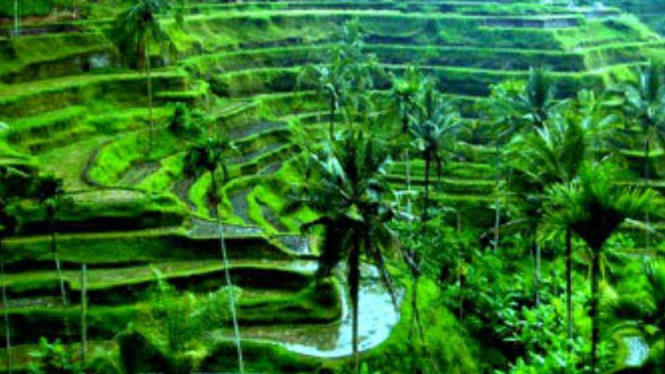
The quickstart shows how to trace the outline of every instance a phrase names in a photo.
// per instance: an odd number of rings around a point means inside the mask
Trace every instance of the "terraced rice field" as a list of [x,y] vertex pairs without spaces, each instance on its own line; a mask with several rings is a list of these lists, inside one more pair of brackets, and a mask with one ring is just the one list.
[[[176,53],[166,58],[154,53],[152,81],[156,108],[148,109],[145,74],[122,67],[120,56],[105,33],[111,25],[111,15],[90,21],[26,22],[21,38],[0,37],[0,121],[9,126],[1,132],[0,163],[21,158],[62,179],[72,202],[57,218],[58,245],[69,301],[70,337],[58,329],[62,307],[43,215],[35,210],[20,226],[20,232],[4,240],[9,317],[17,324],[12,331],[20,366],[26,366],[28,347],[42,336],[77,341],[82,263],[89,267],[88,281],[90,338],[94,347],[114,346],[112,339],[138,312],[155,282],[155,268],[178,290],[204,294],[223,286],[215,208],[210,203],[211,184],[208,172],[195,178],[182,174],[187,139],[167,129],[177,103],[206,108],[211,118],[206,132],[228,134],[241,152],[228,158],[229,179],[219,187],[221,219],[232,264],[231,276],[243,293],[239,300],[239,320],[248,344],[275,344],[292,353],[324,360],[351,354],[348,315],[348,299],[341,283],[328,284],[326,298],[311,288],[318,248],[316,240],[301,233],[300,224],[309,217],[307,211],[283,214],[293,163],[302,150],[293,142],[290,127],[299,126],[314,139],[324,139],[330,114],[311,88],[297,84],[303,66],[324,62],[325,51],[336,45],[343,23],[356,19],[363,33],[362,52],[374,55],[385,70],[398,75],[413,63],[432,76],[470,121],[478,118],[478,110],[497,82],[526,79],[532,66],[548,66],[556,83],[558,99],[568,98],[584,87],[598,89],[634,77],[636,69],[665,50],[665,41],[655,32],[617,8],[569,8],[557,2],[516,12],[519,7],[507,1],[444,1],[291,0],[278,2],[255,1],[188,5],[184,32],[169,19],[162,21],[175,42]],[[491,227],[497,195],[493,159],[494,147],[485,136],[463,138],[458,158],[445,167],[432,199],[457,208],[465,226]],[[371,350],[388,340],[392,329],[399,325],[399,314],[391,315],[387,293],[367,283],[361,313],[371,327],[361,331],[362,350]],[[389,171],[389,180],[397,190],[407,191],[406,165],[398,160]],[[412,166],[408,189],[421,190],[425,179],[423,161],[415,159]],[[212,333],[223,343],[232,335],[228,323]],[[155,125],[151,152],[144,158],[151,118]],[[390,86],[386,78],[377,77],[375,89],[379,95]],[[11,26],[3,22],[5,35]]]

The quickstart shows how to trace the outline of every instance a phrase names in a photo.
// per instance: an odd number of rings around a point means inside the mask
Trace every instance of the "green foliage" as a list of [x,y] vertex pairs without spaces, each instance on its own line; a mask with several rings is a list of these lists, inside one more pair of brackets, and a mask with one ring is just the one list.
[[[53,6],[54,0],[20,0],[19,13],[19,17],[42,16],[46,16],[50,14]],[[0,17],[5,17],[9,18],[14,16],[14,0],[0,0]]]
[[40,338],[39,350],[32,352],[31,356],[37,360],[37,364],[31,364],[29,371],[32,374],[81,374],[83,371],[79,364],[74,361],[68,346],[64,345],[58,340],[50,344],[46,338]]
[[[189,293],[179,297],[173,288],[157,273],[158,280],[155,293],[145,308],[139,312],[135,321],[130,324],[128,331],[122,334],[119,339],[121,360],[125,367],[125,372],[136,372],[138,365],[150,364],[148,362],[137,360],[136,354],[147,349],[154,351],[154,361],[163,363],[162,369],[175,374],[187,374],[196,372],[209,353],[204,340],[205,333],[212,327],[219,325],[229,317],[227,310],[229,293],[225,288],[201,298]],[[150,348],[135,346],[135,342],[141,342]]]
[[200,135],[209,125],[213,121],[206,113],[197,108],[191,110],[185,103],[177,103],[175,106],[174,112],[168,127],[170,131],[178,135],[191,136],[195,138]]
[[152,48],[168,51],[172,51],[174,47],[171,37],[164,29],[159,19],[159,15],[172,10],[175,1],[169,0],[132,0],[127,2],[128,8],[117,17],[114,25],[109,34],[120,52],[128,62],[142,66],[149,66],[150,53]]

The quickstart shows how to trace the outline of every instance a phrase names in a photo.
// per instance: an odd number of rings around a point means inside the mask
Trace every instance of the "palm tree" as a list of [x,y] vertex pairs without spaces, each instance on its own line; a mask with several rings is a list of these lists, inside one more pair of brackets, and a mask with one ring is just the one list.
[[[637,328],[647,339],[652,346],[655,346],[659,339],[665,340],[665,263],[661,262],[655,262],[647,263],[645,267],[645,273],[647,280],[647,289],[639,295],[620,296],[610,301],[608,307],[608,313],[609,319],[615,323],[618,329],[626,328],[631,329]],[[665,345],[662,358],[661,358],[665,364]],[[649,370],[644,367],[643,370]]]
[[[534,133],[518,135],[510,145],[508,155],[510,167],[516,172],[515,182],[517,194],[526,206],[525,212],[526,216],[524,220],[532,237],[532,243],[536,250],[535,272],[536,302],[540,303],[539,290],[541,274],[541,248],[537,241],[536,235],[542,220],[542,205],[547,197],[545,193],[547,188],[559,183],[570,183],[576,178],[584,161],[587,157],[587,136],[584,129],[577,119],[560,117],[553,121],[547,122],[543,128],[536,129]],[[570,230],[566,230],[566,263],[567,317],[569,339],[572,340],[573,319],[572,300],[572,243]]]
[[408,134],[410,126],[410,120],[417,106],[416,99],[426,83],[426,80],[415,66],[409,66],[402,77],[392,76],[392,89],[390,93],[394,103],[396,112],[401,122],[401,130],[403,134]]
[[53,255],[60,287],[61,300],[63,311],[63,318],[65,330],[65,338],[69,337],[69,329],[67,317],[67,298],[64,277],[57,247],[57,229],[56,224],[58,207],[63,203],[65,192],[63,186],[63,180],[52,175],[46,175],[37,180],[34,193],[40,204],[44,206],[46,211],[46,216],[49,226],[51,251]]
[[[625,111],[629,117],[635,120],[639,123],[642,133],[644,141],[644,157],[643,162],[644,180],[645,188],[648,188],[649,184],[650,172],[649,168],[650,158],[649,160],[651,144],[655,138],[661,142],[665,140],[665,81],[663,75],[663,66],[652,62],[640,72],[637,82],[625,85],[623,89]],[[647,229],[646,236],[646,245],[648,250],[650,244],[649,232]],[[647,224],[650,222],[648,212],[645,217]]]
[[[401,122],[401,130],[403,135],[410,136],[410,125],[411,119],[417,106],[417,97],[427,83],[420,72],[413,66],[409,66],[402,77],[392,76],[392,89],[390,94],[393,100],[398,117]],[[411,163],[408,144],[405,151],[407,182],[407,191],[410,195],[411,189]]]
[[329,108],[329,136],[333,140],[335,132],[335,118],[347,92],[350,88],[349,75],[350,77],[349,62],[344,56],[340,48],[336,47],[330,57],[327,64],[321,65],[308,66],[303,70],[298,78],[299,82],[309,86],[312,85],[321,99],[328,102]]
[[600,332],[598,317],[600,295],[599,290],[601,270],[601,262],[604,253],[603,249],[606,242],[626,219],[637,214],[657,210],[660,202],[655,191],[618,186],[612,182],[612,174],[607,164],[592,164],[585,167],[581,172],[579,178],[570,183],[556,185],[548,189],[549,200],[546,207],[546,220],[544,232],[569,229],[586,243],[591,253],[591,305],[590,316],[592,320],[592,373],[597,373],[597,355]]
[[412,132],[416,145],[425,162],[425,191],[422,219],[425,223],[428,219],[430,178],[432,166],[436,167],[438,176],[440,177],[445,158],[451,155],[454,151],[456,136],[461,127],[459,115],[451,107],[433,88],[429,88],[420,104],[416,115],[410,116],[412,125]]
[[306,230],[316,227],[322,227],[324,231],[320,249],[318,277],[328,277],[339,263],[346,262],[348,271],[347,278],[352,303],[353,315],[352,337],[356,374],[360,369],[360,358],[358,348],[359,300],[359,291],[361,276],[361,258],[363,254],[377,266],[384,284],[394,297],[392,281],[385,265],[384,252],[392,245],[393,237],[386,224],[393,216],[392,211],[386,203],[385,197],[389,196],[389,185],[385,179],[386,168],[389,161],[389,152],[384,143],[377,139],[369,136],[360,130],[353,130],[339,134],[337,141],[329,141],[320,152],[312,154],[310,164],[311,172],[304,176],[305,179],[285,209],[291,211],[307,205],[318,214],[317,218],[303,224],[301,229]]
[[613,143],[620,137],[619,131],[620,121],[618,116],[612,112],[603,99],[603,95],[599,96],[593,91],[587,90],[583,90],[577,93],[577,99],[570,102],[572,106],[569,115],[573,117],[579,123],[587,137],[587,144],[592,158],[598,160],[604,153],[614,151],[616,147]]
[[[184,166],[184,172],[187,177],[195,177],[199,176],[204,172],[210,172],[212,193],[215,215],[217,219],[219,237],[220,239],[220,249],[222,254],[225,273],[225,278],[228,288],[232,289],[233,285],[230,273],[230,264],[227,252],[223,226],[221,216],[218,211],[218,207],[220,200],[218,194],[217,173],[221,173],[222,184],[228,179],[228,169],[226,163],[226,155],[231,151],[237,151],[233,143],[227,137],[217,137],[215,138],[204,138],[189,147],[186,152]],[[244,374],[244,365],[239,325],[237,315],[235,296],[232,293],[229,298],[231,313],[234,329],[235,341],[237,349],[239,372]]]
[[[175,49],[171,36],[164,30],[158,16],[174,8],[174,0],[129,0],[130,6],[124,11],[118,15],[110,35],[122,55],[136,62],[137,66],[144,69],[146,75],[149,112],[149,143],[147,154],[152,150],[154,130],[152,72],[150,54],[150,48],[156,48],[160,51],[171,51]],[[183,19],[176,14],[176,20],[180,25]]]
[[528,81],[522,94],[517,97],[513,102],[516,111],[522,113],[525,119],[535,128],[542,128],[549,118],[554,108],[558,105],[554,96],[554,85],[547,69],[539,67],[537,68],[531,68]]
[[[421,215],[422,229],[426,230],[429,217],[430,199],[429,192],[432,165],[437,168],[437,174],[440,178],[444,162],[454,151],[457,133],[461,127],[459,116],[443,98],[435,90],[434,86],[428,86],[421,96],[415,115],[410,115],[410,121],[412,125],[411,131],[414,138],[416,148],[421,153],[425,163],[425,191]],[[418,326],[422,337],[423,333],[418,305],[418,288],[421,271],[421,264],[423,260],[413,247],[405,252],[405,259],[411,270],[413,280],[412,299],[413,320]]]
[[[558,104],[554,99],[554,86],[546,68],[530,68],[529,78],[525,85],[507,84],[497,86],[492,94],[493,99],[490,103],[489,113],[494,125],[496,156],[495,166],[496,170],[496,190],[500,188],[502,160],[502,146],[510,141],[511,137],[518,133],[529,132],[543,127]],[[501,197],[497,194],[495,205],[494,250],[498,250],[500,239],[501,209]]]

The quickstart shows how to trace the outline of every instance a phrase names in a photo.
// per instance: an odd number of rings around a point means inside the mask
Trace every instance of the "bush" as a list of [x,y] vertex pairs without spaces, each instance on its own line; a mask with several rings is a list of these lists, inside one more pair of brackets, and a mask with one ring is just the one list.
[[39,364],[31,364],[29,368],[29,373],[34,374],[80,374],[82,371],[79,365],[74,363],[70,352],[62,345],[60,341],[56,341],[53,343],[49,343],[47,339],[41,338],[38,350],[30,354],[38,360]]
[[197,136],[201,134],[203,129],[212,121],[204,112],[198,109],[191,110],[185,103],[176,103],[173,115],[169,124],[169,131],[175,134],[179,134]]

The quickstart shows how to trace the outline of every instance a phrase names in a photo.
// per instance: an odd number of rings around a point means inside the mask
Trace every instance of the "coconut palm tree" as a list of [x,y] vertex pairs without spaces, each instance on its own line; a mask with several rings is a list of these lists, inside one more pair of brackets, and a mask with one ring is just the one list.
[[[457,133],[461,128],[460,116],[435,90],[434,86],[429,86],[420,96],[415,115],[411,115],[409,121],[412,125],[410,130],[414,139],[415,147],[421,154],[425,164],[425,189],[421,219],[423,230],[426,230],[429,218],[430,200],[430,183],[432,166],[436,168],[439,178],[446,159],[454,153]],[[418,325],[422,337],[423,333],[418,305],[418,288],[422,261],[424,260],[414,248],[410,248],[404,253],[405,259],[411,270],[413,280],[412,293],[412,322]]]
[[493,246],[495,251],[499,249],[502,208],[501,196],[498,192],[501,188],[503,156],[502,148],[516,134],[533,131],[531,130],[543,127],[558,104],[554,101],[554,85],[546,69],[542,68],[531,68],[528,81],[524,85],[520,82],[505,82],[494,87],[485,111],[492,124],[493,142],[495,150],[496,199],[494,205],[495,212],[494,235]]
[[584,241],[590,249],[591,259],[591,303],[590,316],[592,320],[592,373],[597,373],[597,357],[600,332],[598,317],[600,295],[599,291],[601,271],[601,263],[604,253],[603,249],[606,242],[625,220],[638,214],[659,209],[660,200],[654,191],[621,186],[612,183],[613,174],[607,164],[588,164],[581,172],[579,177],[572,182],[564,184],[558,184],[548,189],[549,200],[545,209],[546,213],[544,232],[550,232],[558,230],[570,230]]
[[417,98],[419,94],[423,89],[427,82],[420,71],[414,66],[409,66],[402,76],[391,75],[392,87],[390,95],[394,103],[395,111],[401,123],[401,130],[403,134],[408,134],[410,127],[410,120],[417,106]]
[[386,225],[393,215],[385,199],[389,194],[389,185],[385,179],[386,168],[389,162],[389,151],[383,142],[366,134],[361,130],[350,130],[339,135],[336,141],[326,143],[322,150],[311,155],[310,171],[301,185],[296,188],[296,193],[286,207],[286,211],[292,211],[306,205],[316,212],[318,217],[302,225],[303,230],[319,227],[323,228],[324,232],[320,248],[319,267],[317,273],[319,277],[326,277],[331,275],[333,269],[342,262],[346,263],[348,272],[347,277],[353,310],[352,337],[355,360],[355,372],[359,373],[360,359],[358,347],[359,307],[359,292],[361,277],[361,263],[363,254],[378,268],[382,281],[394,297],[392,281],[385,265],[384,252],[389,249],[393,242],[393,237]]
[[[146,74],[147,92],[149,111],[149,143],[147,154],[152,150],[154,131],[152,69],[150,55],[151,49],[157,49],[161,52],[172,52],[175,48],[170,36],[162,26],[159,16],[175,8],[175,0],[129,0],[129,7],[118,15],[109,35],[120,52],[127,60],[136,62],[137,67],[142,68]],[[178,24],[182,24],[181,14],[176,12],[176,20]]]
[[558,104],[555,100],[554,94],[555,92],[555,87],[547,69],[540,67],[535,68],[531,68],[528,80],[523,93],[516,98],[513,102],[516,111],[522,113],[525,119],[535,128],[542,128],[550,117],[554,109]]
[[335,128],[335,118],[339,111],[346,94],[350,88],[350,72],[349,67],[351,62],[344,56],[340,47],[335,47],[326,64],[319,65],[307,66],[300,74],[298,78],[299,84],[303,84],[306,86],[313,86],[319,97],[328,103],[329,111],[329,137],[334,140]]
[[587,138],[587,143],[591,158],[597,160],[608,152],[611,153],[616,150],[615,142],[622,139],[619,130],[621,121],[618,115],[614,113],[604,99],[605,94],[599,95],[593,91],[587,90],[583,90],[577,93],[576,99],[569,102],[571,105],[568,115],[574,118],[575,121],[579,122]]
[[[417,107],[417,98],[427,84],[425,79],[416,67],[410,65],[402,77],[392,76],[392,88],[390,95],[393,101],[395,107],[395,111],[401,123],[401,130],[403,135],[408,137],[410,134],[410,125],[412,116],[415,115],[415,110]],[[407,185],[407,191],[410,195],[411,189],[411,169],[410,150],[408,144],[405,147],[405,153]]]
[[[647,340],[651,346],[655,346],[658,341],[665,343],[665,263],[660,261],[647,263],[645,267],[645,273],[647,281],[647,289],[638,295],[621,295],[609,301],[607,308],[608,320],[616,325],[618,330],[625,329],[633,330],[637,328]],[[661,360],[665,364],[665,346],[664,344]],[[645,367],[643,372],[654,372]],[[647,362],[646,365],[652,365],[655,363]]]
[[38,179],[35,185],[34,195],[40,204],[44,206],[46,213],[46,218],[49,226],[51,252],[53,256],[59,281],[61,300],[63,311],[63,318],[65,330],[65,337],[69,337],[69,329],[67,317],[67,307],[68,303],[64,277],[57,247],[57,213],[60,206],[64,201],[65,195],[63,184],[63,180],[52,175],[46,175]]
[[[222,184],[226,181],[229,175],[226,163],[226,156],[229,152],[237,150],[234,144],[226,137],[216,137],[214,138],[205,138],[200,140],[189,147],[186,152],[184,164],[184,172],[187,177],[198,177],[204,172],[210,172],[212,193],[215,215],[217,219],[219,237],[220,239],[220,249],[222,254],[225,272],[225,278],[228,288],[232,289],[233,285],[230,273],[230,263],[227,252],[224,231],[221,216],[218,211],[218,207],[220,200],[218,195],[217,174],[221,173]],[[235,296],[232,294],[229,298],[230,307],[234,330],[235,340],[237,350],[239,371],[242,374],[244,373],[244,365],[240,333],[239,325],[237,315]]]
[[[663,142],[665,139],[665,81],[663,73],[664,66],[656,63],[652,62],[640,72],[637,82],[623,86],[624,98],[624,105],[626,114],[640,125],[644,143],[643,174],[645,186],[648,189],[650,176],[650,150],[652,143],[656,140]],[[650,234],[647,229],[646,236],[646,245],[648,250],[650,244]],[[645,219],[649,224],[649,217],[647,213]]]
[[416,147],[421,154],[425,162],[425,186],[424,202],[421,220],[425,223],[428,219],[430,179],[432,166],[436,168],[438,174],[440,178],[445,159],[454,153],[456,137],[462,125],[459,115],[433,88],[429,88],[423,98],[415,115],[410,116],[412,125],[411,130]]
[[[515,171],[514,189],[524,206],[524,217],[521,223],[525,224],[528,232],[532,237],[532,246],[536,251],[535,268],[536,303],[540,303],[540,294],[539,290],[541,275],[541,249],[536,236],[543,217],[543,204],[547,197],[545,191],[550,187],[558,183],[569,183],[576,178],[583,163],[587,158],[587,145],[588,137],[582,125],[576,118],[566,117],[561,117],[556,120],[548,122],[541,128],[532,133],[518,135],[510,145],[508,153],[509,166]],[[572,303],[572,243],[570,230],[566,230],[566,276],[568,327],[569,339],[572,339],[573,318]]]

